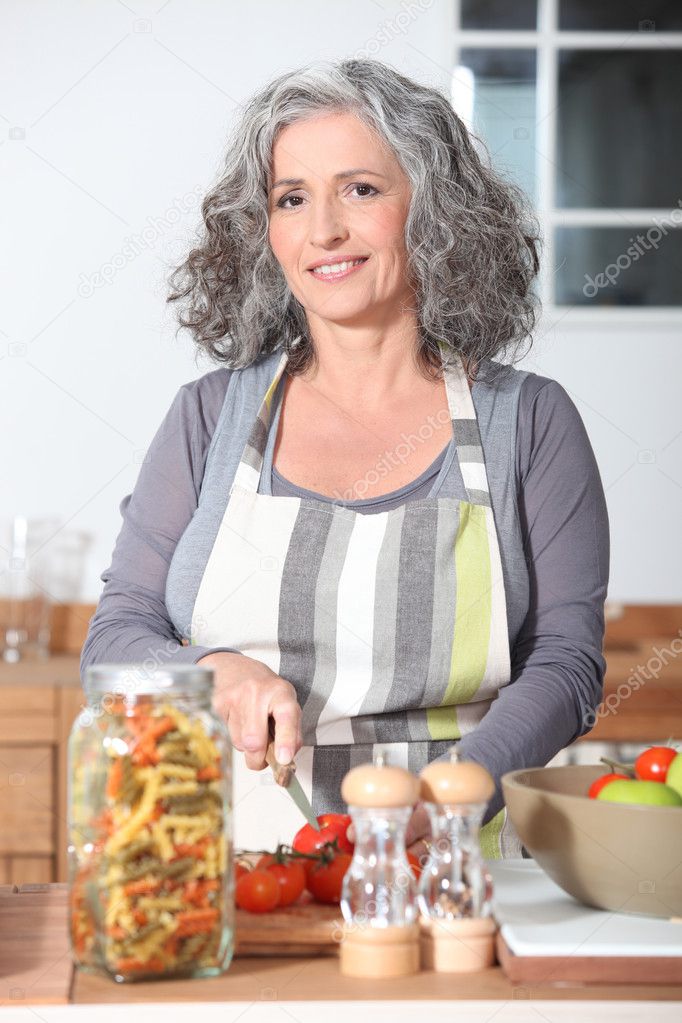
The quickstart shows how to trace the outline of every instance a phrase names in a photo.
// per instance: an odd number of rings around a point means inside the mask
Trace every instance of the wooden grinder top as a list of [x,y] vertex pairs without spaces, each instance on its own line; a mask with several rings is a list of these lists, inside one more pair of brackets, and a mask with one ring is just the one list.
[[375,755],[373,763],[360,764],[350,770],[344,777],[341,788],[342,798],[347,804],[362,807],[388,808],[414,805],[419,798],[420,783],[417,777],[402,767],[389,765],[385,755],[379,752]]
[[420,774],[420,796],[423,801],[439,804],[474,804],[487,803],[495,791],[495,783],[489,772],[476,762],[461,760],[454,746],[448,762],[434,762],[426,766]]

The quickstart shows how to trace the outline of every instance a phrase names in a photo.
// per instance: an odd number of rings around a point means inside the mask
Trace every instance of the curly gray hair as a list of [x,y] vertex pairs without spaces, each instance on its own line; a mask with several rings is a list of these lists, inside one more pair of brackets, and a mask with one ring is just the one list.
[[268,182],[274,142],[284,126],[324,113],[353,113],[390,146],[411,183],[410,206],[404,230],[409,276],[415,283],[419,340],[417,360],[426,372],[442,367],[441,344],[462,356],[472,375],[482,360],[515,351],[526,337],[531,343],[538,300],[531,287],[538,270],[539,229],[525,193],[482,163],[465,126],[445,97],[371,58],[336,61],[320,61],[278,76],[248,101],[231,140],[222,175],[202,201],[203,226],[198,244],[171,274],[169,302],[187,298],[186,315],[178,315],[179,328],[188,327],[199,350],[232,369],[242,368],[282,347],[289,353],[288,373],[302,373],[317,359],[304,308],[293,295],[268,240]]

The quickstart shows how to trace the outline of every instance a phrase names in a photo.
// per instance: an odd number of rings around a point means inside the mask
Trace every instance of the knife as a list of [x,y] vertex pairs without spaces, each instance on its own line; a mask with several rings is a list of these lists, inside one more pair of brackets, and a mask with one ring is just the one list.
[[285,765],[281,764],[276,760],[274,747],[275,733],[275,724],[273,716],[269,714],[268,721],[269,741],[265,756],[266,761],[272,769],[276,783],[286,789],[289,794],[308,822],[315,830],[320,831],[320,826],[314,814],[310,803],[302,787],[295,774],[296,765],[293,761]]

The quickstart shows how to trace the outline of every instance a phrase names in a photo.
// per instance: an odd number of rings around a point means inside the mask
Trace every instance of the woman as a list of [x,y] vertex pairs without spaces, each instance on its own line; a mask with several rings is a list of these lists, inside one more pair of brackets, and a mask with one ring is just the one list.
[[[609,548],[607,512],[596,462],[580,416],[564,389],[554,381],[494,359],[529,338],[535,319],[536,235],[521,191],[497,177],[481,160],[446,98],[374,60],[316,64],[277,78],[250,101],[236,130],[222,176],[203,203],[205,236],[174,275],[170,301],[188,300],[182,324],[221,367],[182,387],[155,437],[133,492],[120,504],[124,521],[82,655],[82,670],[97,661],[191,662],[215,669],[217,706],[225,716],[234,746],[235,844],[265,849],[290,839],[303,821],[299,811],[264,769],[269,717],[274,720],[277,759],[295,764],[316,813],[344,810],[339,784],[350,766],[371,759],[376,744],[388,745],[394,761],[417,771],[452,748],[489,769],[498,786],[484,817],[481,845],[489,858],[522,855],[503,803],[499,777],[510,769],[543,764],[589,728],[602,695],[602,645]],[[420,803],[409,821],[408,845],[419,856],[429,827]]]

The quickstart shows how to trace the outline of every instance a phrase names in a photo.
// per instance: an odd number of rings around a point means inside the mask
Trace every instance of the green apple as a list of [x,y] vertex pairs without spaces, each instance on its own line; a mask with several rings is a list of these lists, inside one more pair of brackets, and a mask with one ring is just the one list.
[[647,780],[622,780],[618,779],[610,782],[603,786],[596,798],[600,800],[609,802],[653,805],[664,806],[682,806],[682,796],[673,788],[666,783]]
[[682,797],[682,752],[678,752],[669,765],[665,780],[666,785],[676,791]]

